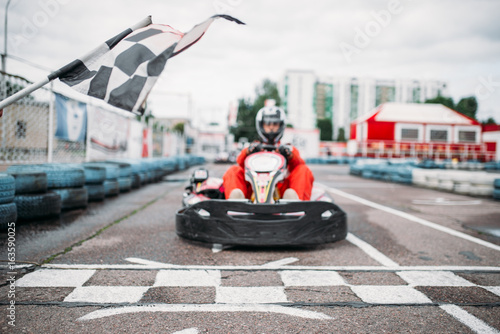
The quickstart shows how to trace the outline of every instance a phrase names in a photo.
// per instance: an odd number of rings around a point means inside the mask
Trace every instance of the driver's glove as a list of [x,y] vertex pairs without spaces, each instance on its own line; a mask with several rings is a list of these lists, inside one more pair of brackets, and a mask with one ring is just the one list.
[[279,153],[285,157],[288,161],[293,155],[293,149],[291,145],[280,145],[278,149]]
[[262,151],[262,144],[259,142],[252,142],[248,148],[248,155],[258,152]]

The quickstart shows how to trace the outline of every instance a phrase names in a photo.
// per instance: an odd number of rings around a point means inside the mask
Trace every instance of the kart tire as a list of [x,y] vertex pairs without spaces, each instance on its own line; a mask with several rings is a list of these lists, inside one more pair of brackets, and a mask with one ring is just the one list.
[[106,192],[105,187],[103,184],[86,184],[85,187],[87,189],[88,197],[88,201],[101,201],[105,199]]
[[47,192],[48,186],[48,181],[46,172],[33,170],[34,171],[25,171],[11,172],[10,174],[14,177],[15,181],[15,194],[26,194],[43,193]]
[[0,204],[9,203],[13,201],[15,194],[15,180],[13,176],[9,175],[10,174],[1,173],[0,176]]
[[0,230],[6,230],[8,226],[9,223],[16,222],[17,220],[17,207],[15,203],[8,203],[4,204],[0,204]]
[[131,190],[132,182],[132,178],[130,177],[121,177],[118,179],[119,189],[120,193],[127,192]]
[[105,188],[105,196],[107,197],[112,196],[116,196],[119,194],[120,190],[118,181],[110,180],[106,180],[103,184]]
[[18,220],[32,220],[57,216],[61,213],[61,198],[59,194],[51,191],[43,194],[24,194],[15,196],[14,201],[17,207]]
[[500,189],[500,178],[496,178],[498,179],[495,179],[493,184],[494,186],[494,188],[499,189]]
[[87,207],[88,201],[88,193],[85,187],[79,188],[54,189],[53,192],[59,194],[61,198],[61,210],[68,210]]
[[48,189],[63,188],[82,187],[85,182],[85,175],[83,167],[69,164],[41,164],[37,165],[19,165],[11,166],[7,169],[7,173],[14,172],[31,170],[42,171],[47,174],[47,181]]

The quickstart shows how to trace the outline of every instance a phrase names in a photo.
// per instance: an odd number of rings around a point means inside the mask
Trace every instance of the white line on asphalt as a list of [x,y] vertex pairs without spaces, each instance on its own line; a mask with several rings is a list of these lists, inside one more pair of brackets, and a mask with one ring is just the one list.
[[196,328],[188,328],[190,329],[186,329],[176,332],[172,333],[174,334],[198,334],[199,332],[200,331]]
[[500,333],[500,332],[490,326],[481,320],[472,315],[456,305],[449,304],[447,305],[442,305],[439,307],[472,330],[477,333],[486,334],[496,334]]
[[389,267],[399,267],[399,264],[398,264],[369,244],[350,233],[348,233],[346,239],[348,241],[354,245],[358,247],[373,259],[375,260],[384,266]]
[[[248,265],[244,266],[220,265],[216,266],[210,265],[174,265],[170,264],[148,265],[105,264],[44,264],[41,268],[54,269],[91,269],[95,270],[104,269],[119,270],[117,269],[128,270],[159,270],[163,269],[190,270],[247,270],[251,271],[268,270],[276,270],[280,268],[268,268],[261,265]],[[287,266],[285,270],[294,270],[339,271],[417,271],[462,271],[469,272],[473,271],[492,272],[500,272],[500,267],[486,266],[402,266],[394,268],[379,266]]]
[[220,304],[235,304],[239,305],[244,304],[257,304],[280,303],[284,303],[288,302],[284,286],[249,287],[224,287],[220,286],[216,288],[216,296],[215,303]]
[[352,200],[379,210],[384,211],[403,218],[440,231],[475,243],[495,250],[500,251],[500,246],[493,244],[466,234],[441,225],[434,223],[428,221],[409,214],[404,212],[393,209],[362,198],[345,192],[334,188],[328,187],[321,185],[323,187],[329,192],[339,195]]
[[334,318],[322,313],[301,309],[276,305],[236,304],[151,304],[153,305],[135,306],[130,306],[115,308],[105,308],[89,313],[84,316],[77,319],[79,321],[92,320],[116,315],[143,312],[252,312],[275,313],[310,319],[325,320],[331,320]]
[[299,261],[299,259],[294,257],[287,257],[289,258],[284,258],[280,260],[269,262],[262,265],[262,267],[269,268],[275,268],[283,266]]

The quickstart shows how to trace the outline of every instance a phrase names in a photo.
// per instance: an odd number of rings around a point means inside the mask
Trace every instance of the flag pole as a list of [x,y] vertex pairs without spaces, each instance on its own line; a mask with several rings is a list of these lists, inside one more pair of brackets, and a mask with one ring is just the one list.
[[[57,78],[68,70],[72,68],[75,62],[73,61],[52,73],[42,80],[36,83],[31,84],[18,92],[1,101],[0,102],[0,111],[6,107],[28,95],[34,91],[42,87],[51,81]],[[120,34],[107,41],[107,43],[115,43],[117,38],[124,38],[124,35],[127,31],[127,35],[135,30],[142,28],[151,24],[151,16],[148,16],[130,28],[126,30]],[[97,51],[101,49],[101,47],[97,47],[99,48],[95,49],[81,58],[81,60],[87,59]]]

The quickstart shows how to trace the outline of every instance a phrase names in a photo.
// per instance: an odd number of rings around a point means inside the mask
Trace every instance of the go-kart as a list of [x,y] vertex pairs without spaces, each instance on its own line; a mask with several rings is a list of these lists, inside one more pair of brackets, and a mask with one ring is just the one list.
[[345,212],[340,209],[325,192],[313,186],[311,201],[287,200],[277,198],[276,184],[287,176],[286,159],[280,154],[275,152],[276,146],[265,145],[263,151],[249,155],[245,161],[245,178],[252,186],[253,192],[252,199],[226,200],[224,196],[222,179],[210,177],[207,170],[202,168],[194,171],[182,199],[183,208],[176,212],[176,233],[183,238],[213,244],[253,246],[283,246],[316,245],[345,239],[347,232],[347,221]]

